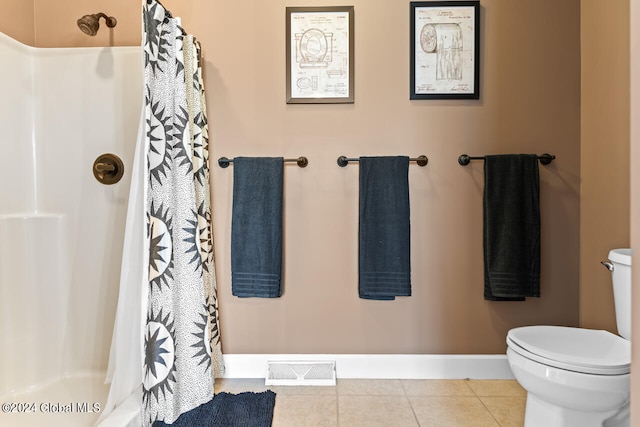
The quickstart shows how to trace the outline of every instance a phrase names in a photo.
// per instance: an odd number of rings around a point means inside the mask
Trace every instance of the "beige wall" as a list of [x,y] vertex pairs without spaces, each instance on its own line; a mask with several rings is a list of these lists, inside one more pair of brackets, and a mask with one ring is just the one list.
[[[581,0],[582,73],[581,176],[581,273],[580,326],[616,330],[612,291],[608,272],[598,265],[598,261],[605,258],[609,249],[616,247],[640,247],[640,174],[637,167],[631,167],[640,154],[640,128],[637,122],[629,119],[640,115],[640,31],[636,24],[640,19],[640,0],[605,2],[596,0]],[[640,370],[632,369],[632,389],[631,426],[640,425]],[[632,366],[640,365],[640,316],[633,316],[633,335]],[[633,292],[633,308],[640,307],[640,292]],[[633,273],[633,287],[640,287],[640,275]],[[638,266],[638,251],[633,262]]]
[[34,2],[22,0],[0,0],[0,6],[2,10],[0,14],[0,31],[23,43],[30,45],[35,45],[34,14]]
[[[631,71],[630,78],[630,117],[640,117],[640,28],[636,25],[630,25],[630,67]],[[640,169],[634,166],[631,171],[631,246],[636,249],[633,262],[637,267],[640,253],[640,201]],[[636,315],[633,319],[632,358],[632,366],[640,366],[640,316]],[[630,128],[630,147],[631,159],[637,159],[640,155],[640,121],[631,119]],[[632,369],[631,390],[632,396],[640,396],[640,369]],[[630,23],[640,22],[640,0],[630,0]],[[631,412],[632,416],[631,425],[640,425],[640,399],[636,398],[632,401]],[[640,289],[640,274],[632,273],[633,289]],[[633,307],[640,307],[640,292],[632,292]]]
[[[227,353],[504,353],[506,331],[522,324],[553,323],[577,325],[579,228],[579,3],[550,1],[522,3],[483,0],[482,93],[481,102],[408,101],[408,3],[355,1],[356,73],[356,103],[351,106],[305,106],[284,104],[284,1],[277,5],[257,1],[252,4],[233,3],[217,6],[210,26],[220,35],[197,34],[207,48],[210,117],[214,140],[214,159],[222,155],[307,155],[311,163],[308,169],[286,168],[286,239],[285,296],[275,301],[235,299],[229,294],[229,249],[232,172],[213,167],[217,259],[219,267],[223,345]],[[557,154],[558,162],[541,171],[543,223],[543,298],[522,303],[489,303],[482,298],[482,163],[463,168],[455,162],[460,153],[546,152]],[[357,298],[357,164],[340,170],[334,162],[341,153],[351,156],[381,154],[426,154],[431,160],[427,168],[410,167],[414,296],[392,302],[363,301]],[[252,25],[242,27],[241,15]]]
[[609,272],[598,262],[605,259],[610,249],[629,246],[630,209],[629,190],[630,186],[629,137],[629,1],[604,2],[597,0],[581,0],[581,13],[582,62],[581,71],[582,82],[581,123],[581,235],[580,325],[587,328],[606,329],[616,333],[615,313]]
[[[355,7],[355,32],[356,102],[352,105],[285,105],[284,35],[286,6],[344,3],[332,1],[247,1],[241,2],[165,0],[164,5],[183,20],[183,26],[203,43],[211,135],[215,233],[223,349],[225,353],[504,353],[506,332],[514,326],[543,323],[577,325],[579,304],[580,70],[580,0],[521,2],[482,0],[481,95],[480,101],[409,101],[409,2],[360,0],[351,2]],[[462,168],[455,160],[464,152],[474,155],[527,152],[556,154],[558,160],[541,170],[542,250],[542,298],[512,304],[483,301],[482,208],[483,171],[481,161]],[[427,155],[431,159],[427,167],[410,166],[413,296],[390,302],[365,301],[357,298],[357,229],[358,165],[338,168],[336,158],[340,155]],[[284,296],[277,300],[237,299],[230,294],[230,232],[232,169],[219,169],[215,159],[242,155],[307,156],[311,163],[305,170],[288,165],[285,172],[285,243]],[[120,23],[112,33],[101,27],[102,44],[137,44],[139,39],[139,5],[129,0],[97,1],[89,11],[83,2],[68,0],[54,9],[48,0],[35,0],[36,44],[40,46],[74,46],[100,42],[79,33],[74,21],[85,13],[101,11],[116,15]]]
[[[89,2],[78,0],[53,1],[47,0],[33,0],[35,7],[36,37],[35,43],[39,47],[95,46],[139,45],[141,40],[141,14],[142,2],[126,0],[113,1],[109,0],[93,0]],[[102,12],[110,16],[115,16],[117,20],[116,28],[110,29],[106,26],[104,19],[100,19],[100,29],[95,37],[88,37],[78,29],[76,21],[84,15],[98,13]]]

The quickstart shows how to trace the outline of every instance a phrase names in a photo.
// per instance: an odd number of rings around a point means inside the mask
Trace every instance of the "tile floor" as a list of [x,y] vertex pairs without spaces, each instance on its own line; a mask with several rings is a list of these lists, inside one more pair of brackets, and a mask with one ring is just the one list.
[[270,389],[277,393],[272,427],[310,427],[314,426],[341,427],[403,427],[407,426],[436,427],[523,427],[526,393],[515,380],[396,380],[338,379],[336,387],[303,386],[299,387],[266,387],[263,379],[222,379],[216,381],[215,390],[236,393],[247,391],[259,392]]

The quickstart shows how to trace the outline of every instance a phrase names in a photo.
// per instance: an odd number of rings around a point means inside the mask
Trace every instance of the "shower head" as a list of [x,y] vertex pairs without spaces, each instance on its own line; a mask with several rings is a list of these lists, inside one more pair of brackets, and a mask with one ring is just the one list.
[[101,17],[105,18],[106,23],[107,27],[112,28],[116,26],[117,22],[116,17],[110,17],[103,13],[98,13],[96,14],[86,15],[81,18],[77,20],[77,24],[81,31],[86,34],[90,36],[95,36],[99,28],[99,20]]

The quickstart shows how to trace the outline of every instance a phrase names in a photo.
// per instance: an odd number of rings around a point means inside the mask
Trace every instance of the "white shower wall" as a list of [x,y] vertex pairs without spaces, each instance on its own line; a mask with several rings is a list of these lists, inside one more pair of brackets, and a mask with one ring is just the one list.
[[[117,299],[127,199],[142,98],[141,51],[139,47],[40,49],[25,46],[0,33],[0,130],[0,348],[0,394],[43,384],[74,373],[106,371]],[[93,161],[102,153],[114,153],[121,157],[125,165],[125,175],[119,183],[109,186],[99,183],[92,175]]]

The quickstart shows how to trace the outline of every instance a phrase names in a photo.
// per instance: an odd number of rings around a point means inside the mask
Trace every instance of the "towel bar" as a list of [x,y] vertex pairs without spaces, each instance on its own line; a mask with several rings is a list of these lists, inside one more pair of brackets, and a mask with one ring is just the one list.
[[[284,162],[296,162],[299,167],[303,168],[307,166],[309,162],[307,158],[303,156],[302,156],[295,159],[284,159]],[[222,157],[218,159],[218,163],[221,168],[226,168],[231,164],[229,163],[233,163],[233,159],[229,159],[225,157]]]
[[[357,158],[348,158],[345,156],[342,156],[338,157],[337,162],[338,166],[343,167],[347,166],[348,162],[357,162],[360,160]],[[420,157],[415,158],[411,158],[408,160],[417,162],[418,165],[422,167],[427,165],[428,164],[428,160],[427,156],[423,155],[418,156]]]
[[[463,154],[458,157],[458,163],[463,166],[465,166],[469,164],[471,160],[483,160],[486,158],[483,156],[470,156],[466,154]],[[545,153],[537,157],[542,165],[548,165],[554,160],[556,156],[546,153]]]

